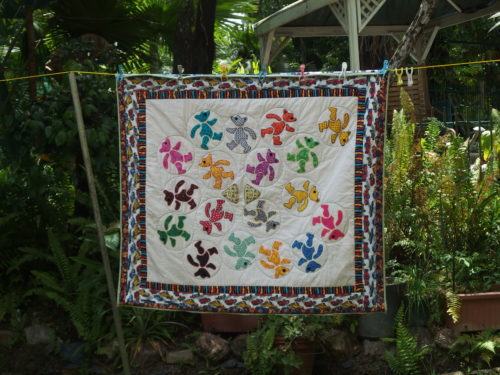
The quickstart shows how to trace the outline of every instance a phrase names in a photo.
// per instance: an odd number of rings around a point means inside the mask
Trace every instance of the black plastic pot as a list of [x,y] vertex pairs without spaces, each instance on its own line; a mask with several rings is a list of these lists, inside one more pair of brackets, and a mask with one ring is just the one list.
[[371,338],[394,337],[394,318],[399,307],[404,297],[405,285],[404,283],[397,284],[386,284],[386,313],[370,313],[362,315],[359,315],[359,322],[358,333],[360,337]]

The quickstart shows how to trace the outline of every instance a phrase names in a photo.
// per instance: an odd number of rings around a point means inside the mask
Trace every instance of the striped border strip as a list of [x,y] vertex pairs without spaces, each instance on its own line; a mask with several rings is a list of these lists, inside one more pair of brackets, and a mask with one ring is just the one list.
[[[365,103],[366,89],[352,88],[318,88],[312,89],[291,88],[280,90],[273,89],[251,90],[204,91],[198,90],[135,90],[138,103],[137,120],[139,136],[138,141],[139,162],[138,167],[140,178],[139,186],[140,214],[137,218],[137,223],[140,228],[139,250],[140,254],[140,264],[137,268],[141,282],[139,286],[159,291],[163,290],[184,293],[202,293],[210,295],[220,294],[222,290],[231,290],[230,294],[242,295],[250,293],[260,296],[265,296],[278,293],[287,296],[295,296],[301,294],[305,294],[311,297],[321,298],[329,294],[342,296],[363,290],[363,281],[362,268],[363,264],[362,243],[362,204],[360,213],[356,206],[357,202],[362,203],[362,180],[357,178],[358,174],[362,171],[362,157],[363,147]],[[354,191],[355,209],[355,252],[354,256],[355,274],[355,286],[327,287],[287,287],[265,286],[209,286],[181,285],[151,282],[147,282],[147,264],[145,204],[146,164],[146,99],[236,99],[247,98],[251,99],[272,98],[307,97],[321,97],[337,97],[354,96],[358,97],[358,114],[356,130],[355,161],[355,187]],[[358,161],[361,154],[361,165]]]

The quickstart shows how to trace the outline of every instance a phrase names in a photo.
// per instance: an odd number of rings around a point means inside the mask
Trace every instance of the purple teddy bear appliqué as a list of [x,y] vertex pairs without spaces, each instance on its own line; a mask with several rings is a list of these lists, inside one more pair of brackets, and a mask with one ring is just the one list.
[[247,163],[246,172],[256,175],[255,180],[250,181],[256,185],[260,185],[260,183],[264,177],[264,176],[268,176],[269,181],[273,181],[275,176],[275,171],[272,165],[280,161],[276,158],[276,154],[269,149],[268,149],[266,153],[266,157],[264,158],[261,153],[257,153],[257,158],[259,162],[256,166],[252,166]]

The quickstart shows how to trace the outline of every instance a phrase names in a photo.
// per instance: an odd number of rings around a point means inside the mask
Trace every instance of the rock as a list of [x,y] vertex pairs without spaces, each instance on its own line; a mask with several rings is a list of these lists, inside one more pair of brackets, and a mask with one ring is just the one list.
[[84,342],[65,342],[60,345],[59,356],[65,361],[74,366],[79,367],[84,359]]
[[0,345],[8,345],[12,343],[15,340],[16,334],[14,331],[8,330],[0,330]]
[[165,361],[167,364],[186,363],[188,363],[194,360],[194,355],[192,351],[188,349],[184,349],[186,350],[181,350],[168,352],[166,356]]
[[381,341],[374,341],[366,339],[364,340],[363,341],[363,351],[366,356],[370,356],[378,358],[385,358],[385,352],[387,349],[386,343],[385,343]]
[[243,364],[242,362],[232,359],[228,359],[230,360],[227,360],[220,365],[221,368],[237,368],[241,369],[245,368],[244,362]]
[[334,359],[338,362],[345,362],[351,358],[354,354],[356,350],[357,345],[357,341],[355,336],[349,332],[335,329],[331,329],[333,330],[329,330],[327,334],[323,336],[327,342],[327,347]]
[[456,337],[453,331],[449,328],[443,328],[438,331],[434,337],[434,341],[438,346],[443,348],[446,349],[451,349],[452,346],[454,341],[455,341]]
[[247,340],[249,336],[248,334],[241,334],[236,337],[230,342],[230,347],[233,354],[241,358],[246,349],[247,345]]
[[230,347],[227,341],[220,337],[210,333],[205,332],[200,335],[196,342],[196,345],[200,352],[200,354],[213,361],[218,362],[224,358],[230,351]]
[[139,367],[147,365],[153,363],[162,361],[162,355],[159,343],[152,342],[154,343],[146,342],[136,353],[132,355],[131,361],[134,365]]
[[434,342],[433,337],[431,333],[427,328],[423,327],[410,327],[409,330],[412,335],[417,339],[417,342],[420,347],[425,346],[429,346],[433,344]]
[[33,325],[25,328],[24,330],[26,338],[27,344],[31,345],[44,344],[49,344],[54,342],[55,338],[55,333],[54,329],[46,326],[40,325]]

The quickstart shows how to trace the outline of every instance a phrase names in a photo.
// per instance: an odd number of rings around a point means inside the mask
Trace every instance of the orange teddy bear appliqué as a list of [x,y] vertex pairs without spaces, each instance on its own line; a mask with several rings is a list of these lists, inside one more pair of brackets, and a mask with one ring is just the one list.
[[222,185],[223,179],[228,178],[234,180],[234,172],[232,171],[226,172],[222,166],[223,165],[227,166],[231,165],[230,161],[223,159],[213,162],[213,158],[211,154],[207,154],[202,160],[199,164],[199,166],[209,168],[209,170],[203,177],[203,179],[208,179],[212,177],[215,180],[213,188],[216,189],[221,189]]

